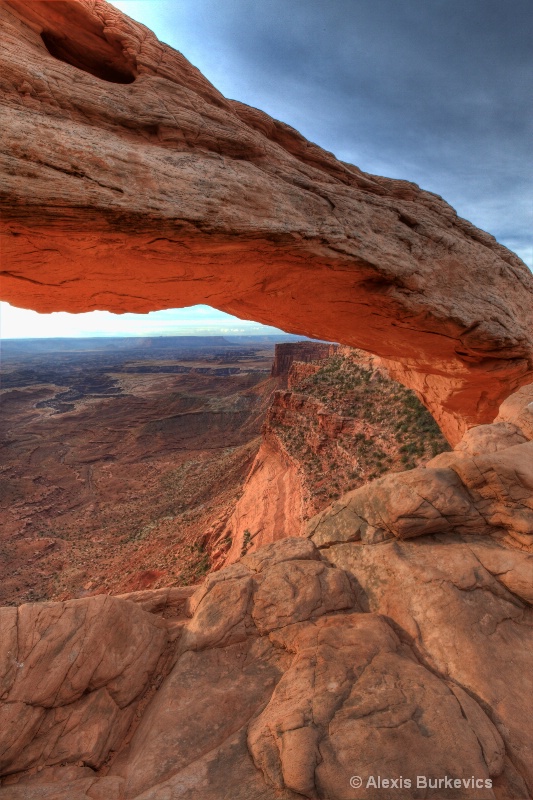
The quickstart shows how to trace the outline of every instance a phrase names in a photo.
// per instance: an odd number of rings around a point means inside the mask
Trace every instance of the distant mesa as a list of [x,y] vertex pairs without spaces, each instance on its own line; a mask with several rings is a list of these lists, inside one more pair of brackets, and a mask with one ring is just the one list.
[[189,349],[221,347],[227,348],[233,346],[232,342],[222,336],[175,336],[141,337],[99,337],[62,338],[8,339],[2,341],[2,350],[7,354],[37,352],[49,352],[96,351],[152,349],[171,352],[177,348],[182,349]]
[[275,345],[275,353],[271,373],[271,377],[288,377],[292,366],[294,362],[301,362],[305,363],[328,358],[336,352],[338,346],[334,344],[306,341],[302,341],[294,343],[280,343]]

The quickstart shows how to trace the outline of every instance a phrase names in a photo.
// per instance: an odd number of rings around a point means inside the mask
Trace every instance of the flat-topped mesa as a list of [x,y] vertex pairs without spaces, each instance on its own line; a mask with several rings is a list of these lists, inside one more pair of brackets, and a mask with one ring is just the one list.
[[275,353],[271,371],[271,377],[288,377],[294,362],[301,362],[305,363],[328,358],[333,355],[337,349],[337,345],[328,343],[315,342],[309,341],[302,341],[293,343],[281,343],[275,345]]
[[3,95],[2,296],[11,303],[43,312],[100,310],[141,312],[204,303],[236,315],[313,337],[359,347],[383,357],[392,376],[416,390],[453,443],[472,424],[492,421],[502,400],[533,377],[533,277],[519,258],[455,213],[442,199],[408,182],[367,175],[304,139],[297,131],[253,108],[225,99],[181,54],[160,43],[152,33],[101,0],[38,1],[2,0],[1,90]]

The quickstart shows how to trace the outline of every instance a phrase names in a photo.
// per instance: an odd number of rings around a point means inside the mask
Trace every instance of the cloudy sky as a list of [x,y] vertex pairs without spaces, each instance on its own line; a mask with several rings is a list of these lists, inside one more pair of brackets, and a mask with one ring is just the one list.
[[[533,108],[533,2],[527,0],[262,0],[115,0],[114,5],[152,29],[161,39],[185,54],[224,95],[251,104],[286,122],[345,161],[354,163],[367,172],[411,180],[445,198],[460,214],[494,235],[533,268]],[[203,307],[197,311],[159,312],[138,319],[155,334],[161,314],[161,333],[199,328],[246,327],[242,322]],[[136,314],[121,319],[99,313],[61,316],[70,319],[70,334],[130,331]],[[1,323],[3,336],[22,336],[20,312],[3,312]],[[47,315],[43,330],[55,320],[56,330],[66,323],[56,315]],[[18,334],[9,319],[18,315]],[[36,332],[36,314],[30,326]]]

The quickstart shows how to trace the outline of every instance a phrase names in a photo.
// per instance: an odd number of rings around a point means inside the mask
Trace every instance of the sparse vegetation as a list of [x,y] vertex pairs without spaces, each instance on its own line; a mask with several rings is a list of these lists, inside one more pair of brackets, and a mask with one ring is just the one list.
[[243,543],[241,551],[241,557],[246,554],[251,544],[252,535],[249,529],[245,529],[243,537]]
[[204,546],[201,542],[194,542],[189,545],[183,547],[180,560],[182,568],[180,574],[180,583],[185,584],[193,584],[201,580],[209,572],[211,565],[209,555]]
[[382,371],[357,362],[356,353],[354,357],[337,355],[328,359],[317,372],[303,379],[295,389],[299,402],[288,414],[272,412],[267,422],[275,431],[288,453],[298,461],[316,511],[343,493],[389,472],[411,469],[428,460],[438,453],[450,449],[435,421],[413,392],[392,380]]

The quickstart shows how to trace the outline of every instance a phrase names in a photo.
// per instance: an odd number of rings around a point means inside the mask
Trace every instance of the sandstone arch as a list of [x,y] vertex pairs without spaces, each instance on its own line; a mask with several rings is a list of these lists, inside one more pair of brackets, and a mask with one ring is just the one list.
[[296,131],[257,110],[224,98],[181,54],[160,43],[152,33],[101,0],[2,0],[3,51],[1,68],[3,101],[2,296],[13,304],[42,311],[102,309],[139,312],[202,303],[292,331],[358,346],[383,356],[396,377],[417,391],[453,443],[469,425],[493,420],[502,399],[533,377],[533,276],[518,257],[456,214],[442,199],[410,183],[365,174],[305,140]]

